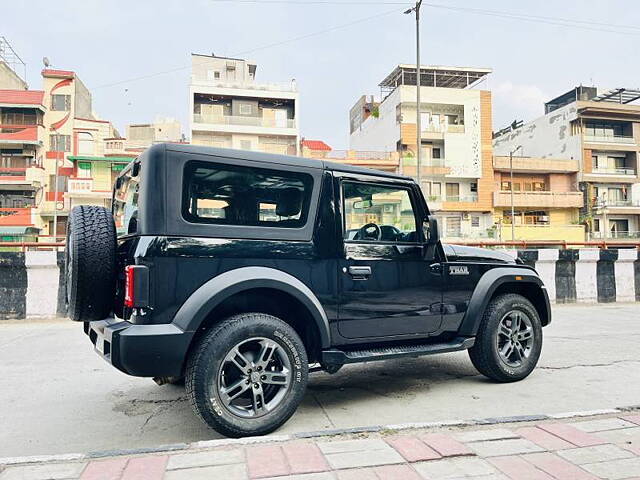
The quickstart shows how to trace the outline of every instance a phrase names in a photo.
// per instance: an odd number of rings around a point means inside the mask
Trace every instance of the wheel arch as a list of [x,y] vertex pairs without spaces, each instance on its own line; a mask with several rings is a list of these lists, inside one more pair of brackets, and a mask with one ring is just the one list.
[[531,301],[537,311],[543,326],[548,325],[551,321],[551,312],[548,294],[542,281],[535,271],[521,268],[500,267],[489,270],[482,276],[473,293],[460,328],[460,334],[464,336],[475,336],[484,313],[490,301],[497,296],[506,293],[514,293],[519,294]]
[[230,315],[244,311],[265,313],[277,316],[289,324],[298,332],[309,351],[310,358],[318,356],[321,349],[330,347],[329,323],[325,311],[316,296],[303,282],[289,274],[273,268],[263,267],[243,267],[220,274],[204,284],[194,292],[176,313],[173,323],[184,331],[194,332],[191,344],[197,341],[201,333],[220,320]]

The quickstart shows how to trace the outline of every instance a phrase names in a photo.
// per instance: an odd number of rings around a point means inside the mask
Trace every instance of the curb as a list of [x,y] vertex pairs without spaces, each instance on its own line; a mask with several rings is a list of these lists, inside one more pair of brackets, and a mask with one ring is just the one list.
[[150,454],[157,453],[208,449],[218,447],[236,445],[249,445],[267,443],[281,443],[294,440],[364,433],[376,433],[384,431],[395,431],[447,427],[457,427],[480,426],[586,417],[601,415],[608,415],[640,410],[640,405],[634,405],[607,409],[567,412],[550,414],[508,416],[466,420],[451,420],[435,422],[422,422],[368,426],[294,433],[285,435],[271,435],[233,439],[227,438],[186,443],[169,444],[156,447],[146,447],[131,449],[119,449],[96,451],[83,454],[79,453],[0,458],[0,467],[18,465],[40,463],[53,463],[91,460],[99,458]]

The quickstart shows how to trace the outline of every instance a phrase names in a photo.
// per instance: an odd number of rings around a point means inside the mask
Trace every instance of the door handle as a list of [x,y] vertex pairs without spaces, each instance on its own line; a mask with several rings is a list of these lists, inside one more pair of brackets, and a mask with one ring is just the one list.
[[372,271],[370,266],[348,266],[348,272],[354,280],[365,280],[371,275]]
[[443,267],[441,263],[434,263],[429,266],[430,271],[435,274],[441,274],[443,271]]

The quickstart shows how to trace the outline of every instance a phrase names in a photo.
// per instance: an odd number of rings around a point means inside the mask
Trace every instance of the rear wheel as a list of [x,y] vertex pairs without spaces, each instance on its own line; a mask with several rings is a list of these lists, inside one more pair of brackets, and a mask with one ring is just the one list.
[[276,429],[288,420],[297,408],[305,392],[308,374],[308,362],[303,343],[293,328],[278,318],[261,313],[247,313],[233,316],[213,327],[202,339],[190,356],[185,376],[185,385],[194,410],[208,425],[226,436],[237,437],[266,434]]
[[488,377],[499,382],[511,382],[520,380],[528,376],[536,366],[541,352],[542,344],[542,328],[539,316],[534,306],[523,296],[516,294],[505,294],[497,297],[490,302],[485,312],[478,331],[475,344],[469,351],[470,358],[473,364],[479,372]]
[[68,223],[65,256],[65,279],[67,314],[70,319],[77,321],[90,321],[103,319],[109,315],[112,309],[115,287],[115,265],[116,233],[113,218],[110,211],[105,208],[96,206],[77,206],[71,212]]

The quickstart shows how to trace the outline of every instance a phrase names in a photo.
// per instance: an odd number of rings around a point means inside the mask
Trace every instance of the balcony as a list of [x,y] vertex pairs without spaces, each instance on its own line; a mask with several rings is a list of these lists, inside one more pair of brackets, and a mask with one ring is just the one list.
[[191,85],[194,86],[211,87],[227,89],[252,90],[257,90],[263,92],[284,92],[297,93],[297,86],[295,81],[283,82],[262,83],[246,82],[223,82],[201,78],[195,75],[192,75],[191,80]]
[[594,206],[595,213],[601,213],[616,214],[633,214],[640,213],[640,200],[626,199],[621,199],[617,200],[598,200]]
[[597,167],[592,170],[591,174],[596,175],[601,175],[622,176],[636,176],[636,172],[635,169],[629,168],[613,168]]
[[93,187],[93,178],[69,178],[68,182],[68,186],[67,193],[74,195],[84,195],[91,194]]
[[[526,157],[513,157],[513,171],[517,173],[540,172],[545,173],[571,173],[579,171],[579,165],[578,160],[548,158]],[[494,169],[498,171],[510,172],[510,158],[506,156],[495,156],[493,160]]]
[[590,143],[618,145],[635,145],[637,142],[633,136],[624,136],[620,135],[616,136],[612,135],[589,135],[585,134],[583,138],[584,138],[584,142]]
[[29,226],[33,225],[32,218],[32,208],[28,207],[26,208],[0,208],[0,226]]
[[597,240],[635,240],[640,239],[640,231],[616,231],[614,232],[610,231],[608,232],[591,232],[592,239]]
[[256,117],[241,116],[194,114],[193,119],[194,123],[201,124],[233,126],[258,127],[290,129],[296,129],[296,119],[283,119]]
[[449,195],[442,197],[442,201],[449,202],[472,203],[476,203],[478,200],[478,196],[475,192],[474,194],[462,195]]
[[[578,208],[583,206],[583,196],[582,192],[558,192],[543,191],[539,192],[513,192],[513,202],[515,207],[557,208]],[[511,207],[511,191],[494,192],[494,207]]]
[[5,144],[39,145],[42,145],[42,140],[45,131],[43,125],[16,125],[0,124],[0,143]]

